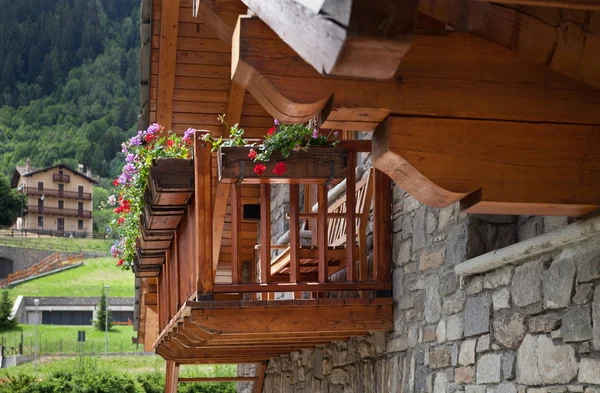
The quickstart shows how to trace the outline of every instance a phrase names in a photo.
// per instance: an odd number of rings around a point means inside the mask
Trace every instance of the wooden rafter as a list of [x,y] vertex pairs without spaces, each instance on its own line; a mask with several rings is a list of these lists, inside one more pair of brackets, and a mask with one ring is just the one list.
[[373,162],[375,167],[386,173],[398,184],[418,200],[432,206],[440,207],[461,201],[461,208],[467,213],[579,216],[600,208],[600,125],[586,126],[566,124],[533,123],[431,118],[397,117],[391,116],[374,132],[373,147]]
[[158,83],[158,95],[156,121],[167,129],[172,129],[173,101],[177,49],[179,16],[179,0],[164,0],[161,9],[160,49],[159,56]]
[[[592,10],[600,10],[600,1],[596,0],[494,0],[495,3],[506,4],[513,4],[534,6],[543,7],[552,7],[569,9]],[[487,0],[477,0],[480,1],[489,1]]]
[[241,0],[280,37],[317,71],[325,75],[332,75],[376,79],[389,79],[393,77],[404,55],[410,47],[415,25],[418,2],[411,0],[390,1],[386,0],[325,0],[318,11],[308,9],[294,0]]
[[528,63],[515,54],[485,40],[466,33],[453,33],[443,36],[416,35],[413,45],[401,64],[397,80],[382,82],[337,78],[323,78],[297,56],[294,51],[270,32],[259,19],[240,18],[238,22],[239,42],[233,44],[232,65],[234,79],[245,86],[269,113],[280,120],[293,123],[303,122],[319,114],[325,121],[323,127],[372,130],[390,114],[417,116],[438,116],[471,119],[490,119],[518,121],[584,124],[600,124],[600,92],[540,65]]

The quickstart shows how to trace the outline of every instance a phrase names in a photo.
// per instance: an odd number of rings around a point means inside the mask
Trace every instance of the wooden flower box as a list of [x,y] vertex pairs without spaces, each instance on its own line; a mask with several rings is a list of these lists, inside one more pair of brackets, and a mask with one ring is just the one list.
[[172,241],[174,236],[172,231],[151,230],[147,229],[145,218],[141,214],[140,219],[139,227],[141,236],[137,241],[139,241],[139,247],[144,250],[164,250],[168,249]]
[[136,246],[136,258],[139,266],[148,265],[161,265],[165,260],[165,251],[147,250],[142,250]]
[[[255,164],[248,156],[251,147],[221,147],[217,155],[219,182],[224,183],[253,184],[267,183],[276,184],[287,184],[294,183],[301,179],[303,183],[321,184],[337,179],[342,179],[346,178],[347,153],[346,148],[325,146],[315,146],[306,151],[293,152],[285,160],[280,153],[273,154],[270,163],[260,163],[266,166],[264,174],[260,176],[254,172]],[[277,161],[286,163],[287,170],[282,176],[272,173]]]
[[162,269],[162,265],[140,265],[139,260],[136,256],[134,259],[134,263],[132,267],[134,273],[136,277],[140,278],[151,277],[158,277]]
[[150,169],[148,189],[149,193],[148,197],[150,204],[158,206],[186,206],[194,190],[194,168],[192,160],[182,159],[159,159],[155,161]]

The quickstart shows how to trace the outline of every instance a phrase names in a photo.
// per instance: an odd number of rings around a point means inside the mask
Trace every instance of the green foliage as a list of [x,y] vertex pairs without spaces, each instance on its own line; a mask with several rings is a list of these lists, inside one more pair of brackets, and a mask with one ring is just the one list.
[[15,190],[11,189],[8,179],[0,174],[0,226],[10,226],[14,223],[20,211],[21,203],[18,195]]
[[112,218],[113,218],[111,212],[107,210],[102,210],[102,203],[106,201],[110,195],[108,190],[99,186],[95,186],[93,189],[93,203],[94,215],[93,228],[94,232],[106,233],[106,229],[109,225]]
[[4,60],[0,67],[0,164],[5,174],[9,174],[17,164],[23,164],[29,156],[34,167],[50,166],[64,161],[74,166],[79,162],[91,168],[95,174],[107,177],[117,164],[113,164],[122,140],[135,132],[138,109],[138,64],[139,0],[56,0],[48,2],[0,0],[0,58]]
[[13,304],[12,300],[9,297],[7,291],[3,291],[2,296],[0,300],[0,331],[3,331],[13,329],[17,326],[18,322],[15,318],[9,319],[11,312]]
[[111,330],[113,325],[112,316],[110,311],[107,307],[107,301],[106,292],[103,288],[99,301],[96,316],[96,320],[94,321],[94,325],[98,331],[106,331],[106,329]]

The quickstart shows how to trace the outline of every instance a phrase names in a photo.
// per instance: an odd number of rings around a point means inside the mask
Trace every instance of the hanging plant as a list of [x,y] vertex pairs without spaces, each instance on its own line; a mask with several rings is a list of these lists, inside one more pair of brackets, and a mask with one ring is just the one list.
[[[222,137],[216,140],[209,134],[205,134],[202,139],[211,145],[213,153],[222,147],[251,147],[248,156],[255,164],[253,172],[262,177],[267,167],[263,164],[273,160],[273,154],[279,152],[283,159],[288,158],[292,152],[307,151],[312,146],[336,146],[339,142],[337,131],[332,131],[325,135],[319,132],[315,122],[311,120],[308,124],[284,124],[275,119],[274,125],[269,129],[261,144],[248,143],[243,138],[244,130],[237,124],[231,126],[225,122],[223,114],[217,118],[230,129],[230,138],[225,140]],[[278,161],[271,172],[276,175],[281,176],[287,172],[287,167],[284,161]]]
[[139,221],[144,207],[144,193],[147,186],[150,169],[156,159],[171,158],[190,159],[194,130],[189,128],[182,138],[170,131],[166,132],[163,127],[153,123],[146,131],[141,131],[127,142],[122,144],[122,151],[126,156],[126,162],[120,175],[112,182],[116,189],[114,193],[103,206],[112,208],[116,216],[111,222],[111,228],[119,234],[119,238],[111,248],[111,252],[118,260],[117,265],[122,267],[126,270],[130,269],[133,264],[135,252],[135,241],[140,235]]

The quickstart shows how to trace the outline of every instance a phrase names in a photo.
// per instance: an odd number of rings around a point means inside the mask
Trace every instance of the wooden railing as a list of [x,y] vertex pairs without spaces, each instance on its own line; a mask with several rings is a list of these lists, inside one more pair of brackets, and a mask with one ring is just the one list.
[[15,282],[37,277],[42,274],[60,270],[78,264],[83,263],[84,258],[83,254],[76,255],[64,256],[59,252],[56,252],[43,259],[38,263],[25,270],[15,272],[10,274],[7,278],[0,281],[0,289],[9,286]]
[[53,174],[53,181],[55,182],[70,183],[70,175],[66,174]]
[[55,189],[45,189],[45,188],[41,190],[35,187],[24,187],[24,193],[28,195],[42,196],[71,199],[92,200],[92,194],[88,192],[81,193],[74,191],[67,191]]
[[54,215],[63,216],[69,216],[81,218],[92,218],[92,212],[88,210],[70,209],[62,209],[54,207],[49,207],[45,206],[41,208],[35,205],[31,205],[27,206],[27,213],[40,214]]

